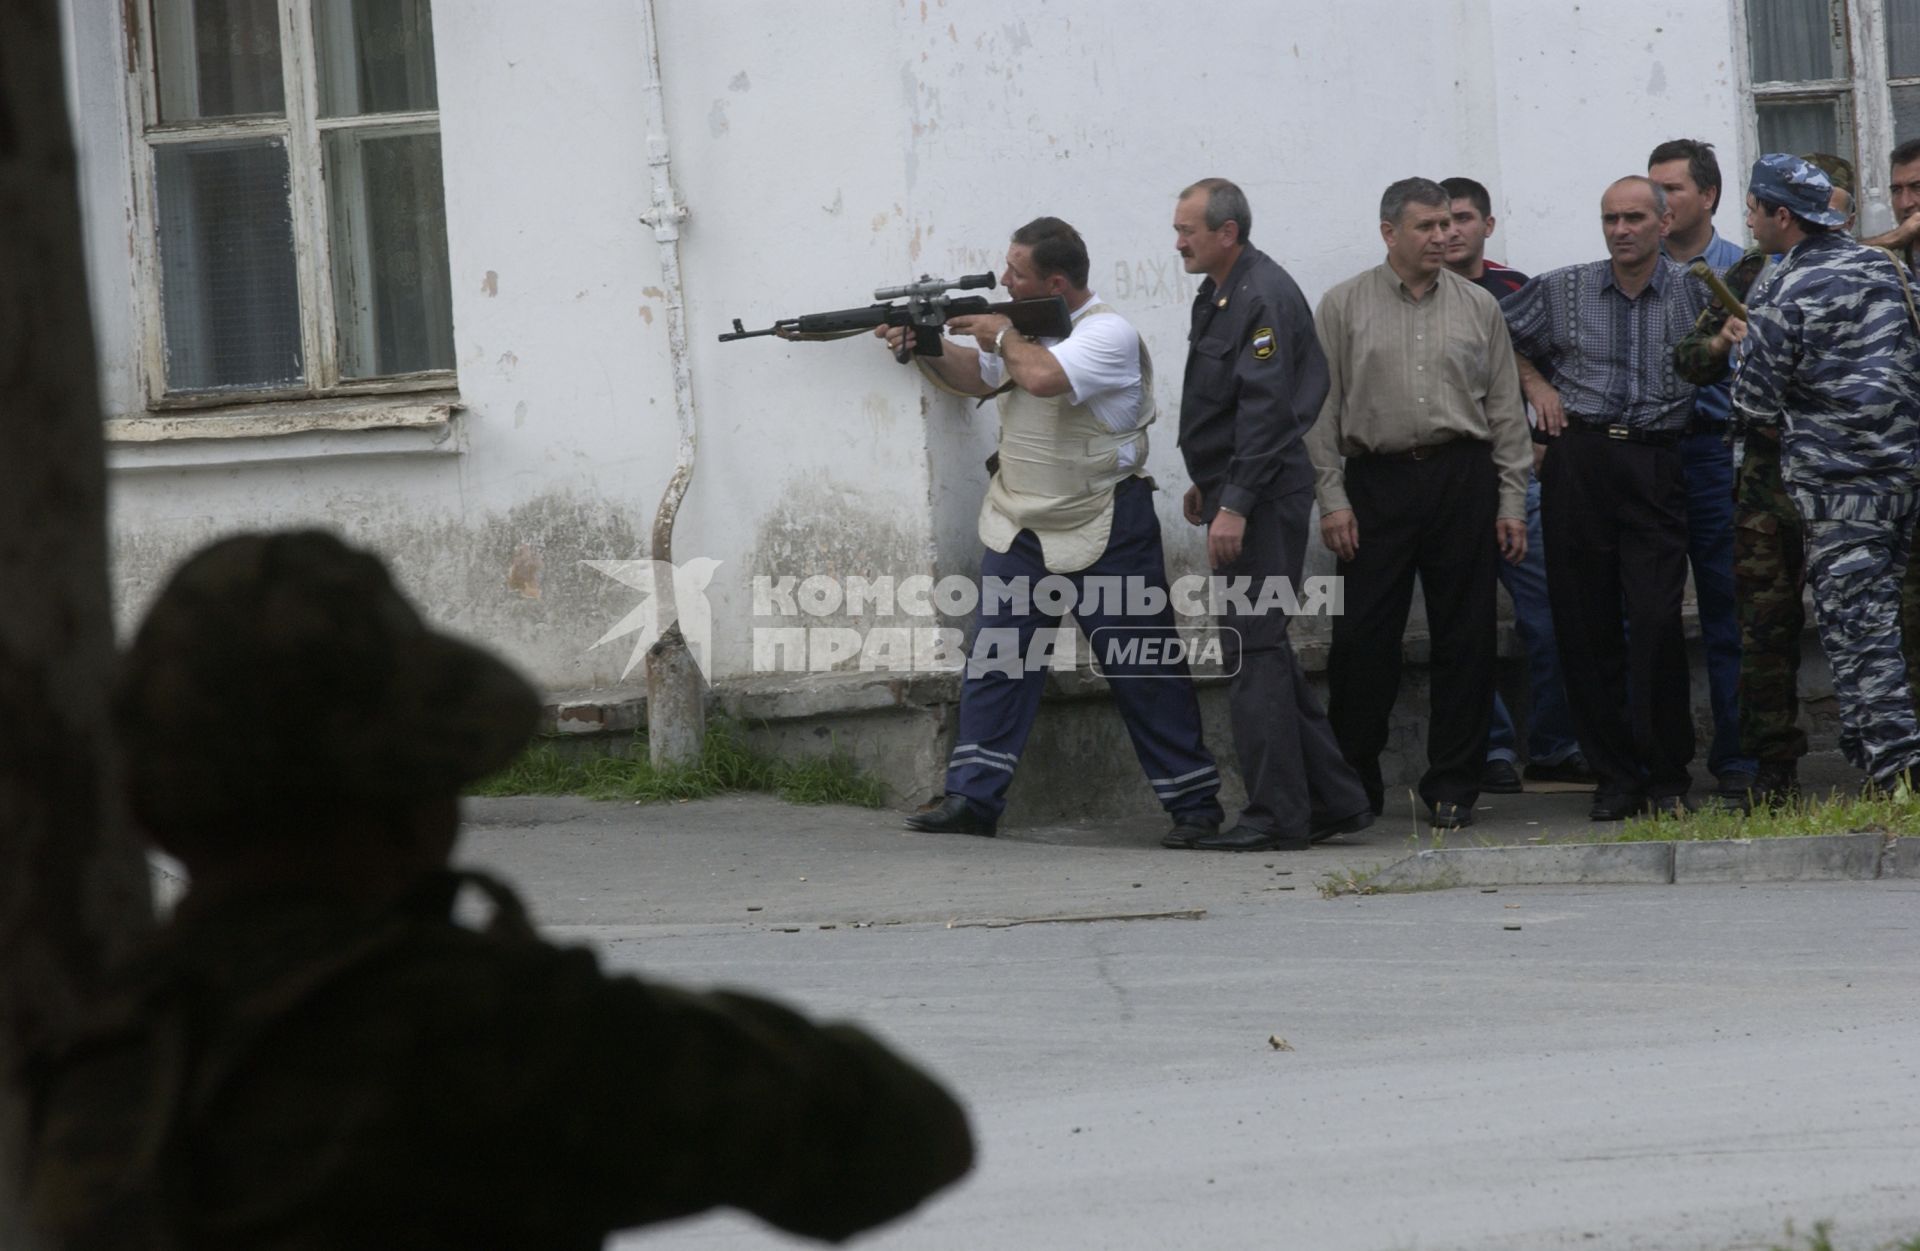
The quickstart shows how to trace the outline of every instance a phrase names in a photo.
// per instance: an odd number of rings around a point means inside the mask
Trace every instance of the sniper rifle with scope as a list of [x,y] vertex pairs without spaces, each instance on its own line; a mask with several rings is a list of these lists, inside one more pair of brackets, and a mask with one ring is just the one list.
[[989,313],[1007,316],[1018,333],[1033,337],[1066,338],[1071,330],[1071,317],[1063,297],[1053,296],[994,303],[981,296],[955,296],[953,291],[996,287],[995,275],[981,272],[952,281],[924,275],[915,283],[875,290],[873,305],[779,319],[766,329],[746,331],[740,319],[733,319],[733,331],[718,336],[720,342],[767,336],[793,340],[833,340],[863,333],[883,325],[911,328],[915,333],[913,347],[896,351],[896,358],[904,364],[913,355],[938,356],[943,354],[942,329],[950,318]]

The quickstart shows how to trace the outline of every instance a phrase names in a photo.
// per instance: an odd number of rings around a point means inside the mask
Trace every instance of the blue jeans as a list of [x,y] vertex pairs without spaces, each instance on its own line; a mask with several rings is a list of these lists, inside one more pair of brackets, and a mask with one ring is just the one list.
[[1721,434],[1701,432],[1687,436],[1682,443],[1683,469],[1688,498],[1687,511],[1689,555],[1708,675],[1714,730],[1707,756],[1708,769],[1716,775],[1728,772],[1755,772],[1757,761],[1741,756],[1737,697],[1740,662],[1740,628],[1736,610],[1733,573],[1734,468],[1731,451]]
[[[1559,764],[1580,751],[1559,667],[1558,652],[1546,585],[1545,552],[1540,519],[1540,486],[1537,479],[1530,479],[1526,496],[1528,549],[1524,561],[1516,566],[1501,559],[1497,573],[1513,602],[1515,628],[1526,654],[1532,698],[1528,751],[1530,763]],[[1488,759],[1516,763],[1516,726],[1497,690],[1494,695],[1492,726],[1489,737]]]

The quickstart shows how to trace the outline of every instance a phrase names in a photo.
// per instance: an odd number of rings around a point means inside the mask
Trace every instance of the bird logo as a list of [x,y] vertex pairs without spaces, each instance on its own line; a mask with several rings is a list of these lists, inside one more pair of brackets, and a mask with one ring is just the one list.
[[589,561],[582,562],[603,575],[644,594],[639,604],[611,627],[589,650],[637,631],[634,647],[620,677],[624,680],[638,666],[650,648],[677,625],[702,676],[710,680],[712,613],[705,591],[722,561],[699,556],[680,565],[657,560]]

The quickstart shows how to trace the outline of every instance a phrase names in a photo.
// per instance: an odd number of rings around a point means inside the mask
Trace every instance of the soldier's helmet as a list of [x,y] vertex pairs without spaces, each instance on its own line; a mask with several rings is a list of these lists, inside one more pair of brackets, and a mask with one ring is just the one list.
[[1844,157],[1826,153],[1815,152],[1806,154],[1801,158],[1827,174],[1833,186],[1845,191],[1850,196],[1856,195],[1853,164]]
[[540,697],[521,675],[485,651],[430,628],[397,588],[380,559],[319,530],[232,536],[199,551],[176,571],[149,611],[123,660],[114,693],[114,711],[135,815],[171,851],[184,841],[211,852],[226,838],[270,838],[282,827],[306,828],[332,814],[455,795],[465,785],[500,768],[524,748],[538,721]]

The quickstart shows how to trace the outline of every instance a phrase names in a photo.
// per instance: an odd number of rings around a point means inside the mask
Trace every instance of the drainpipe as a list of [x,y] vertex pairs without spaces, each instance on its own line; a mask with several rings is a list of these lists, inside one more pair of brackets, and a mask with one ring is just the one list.
[[656,766],[697,763],[704,741],[706,685],[679,625],[670,568],[674,522],[693,475],[696,448],[695,415],[678,248],[680,223],[689,215],[673,189],[654,0],[639,0],[646,55],[647,158],[652,184],[652,207],[640,219],[652,228],[658,245],[679,438],[674,469],[655,513],[650,551],[658,619],[673,622],[646,656],[647,714],[651,762]]

